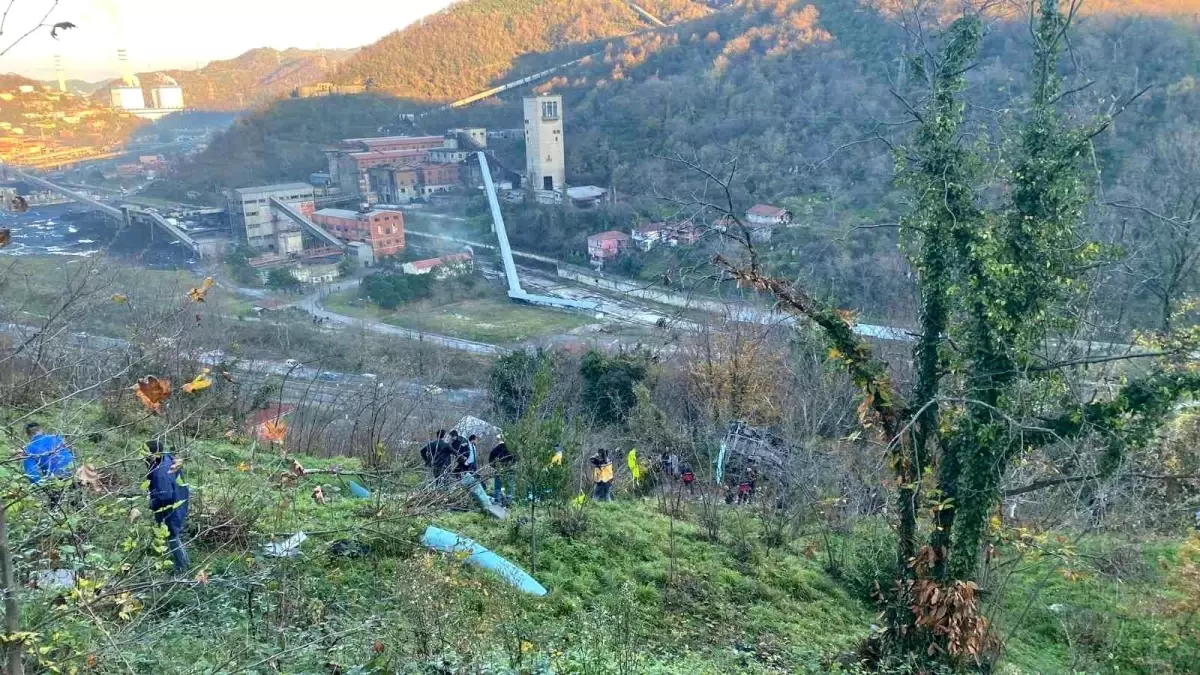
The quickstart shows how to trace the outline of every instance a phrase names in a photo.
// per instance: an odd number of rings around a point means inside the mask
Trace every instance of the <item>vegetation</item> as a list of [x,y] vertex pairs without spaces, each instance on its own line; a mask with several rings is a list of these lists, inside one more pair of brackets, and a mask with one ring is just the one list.
[[[290,48],[282,51],[269,48],[255,48],[231,59],[215,60],[196,70],[170,70],[162,72],[184,88],[187,106],[205,110],[239,111],[258,107],[286,97],[302,85],[322,81],[328,72],[353,55],[356,50],[344,49],[309,50]],[[158,73],[143,73],[138,75],[145,88],[152,85],[160,79]]]
[[360,296],[369,300],[385,310],[394,310],[402,304],[427,299],[433,295],[433,275],[389,274],[372,274],[363,279],[360,285]]
[[358,301],[350,301],[335,295],[325,305],[331,309],[348,315],[379,320],[385,323],[420,331],[488,343],[505,345],[558,336],[588,323],[587,317],[516,304],[501,294],[486,292],[473,295],[461,294],[401,305],[394,310],[383,310],[364,306]]
[[269,270],[266,281],[266,286],[274,290],[287,290],[294,291],[302,288],[302,284],[286,267]]
[[[369,82],[379,89],[409,100],[446,100],[467,96],[490,86],[493,81],[510,73],[521,58],[566,47],[578,51],[581,45],[643,29],[649,24],[624,2],[573,2],[565,0],[486,0],[456,4],[414,26],[395,32],[354,55],[333,72],[335,81],[353,83]],[[640,5],[666,22],[702,16],[702,9],[689,0],[648,0]],[[457,49],[447,53],[445,44],[457,44]]]
[[[1090,197],[1082,178],[1084,147],[1108,126],[1110,118],[1082,128],[1066,125],[1055,106],[1064,91],[1057,68],[1073,14],[1061,15],[1056,0],[1042,0],[1035,21],[1030,100],[1001,171],[990,174],[1007,198],[994,205],[981,199],[986,151],[969,143],[963,125],[965,72],[976,57],[982,29],[977,16],[962,17],[945,29],[937,53],[924,48],[909,66],[926,90],[922,104],[910,106],[917,128],[910,146],[898,149],[900,180],[912,193],[910,215],[900,222],[919,281],[920,330],[913,353],[914,374],[911,393],[900,394],[886,364],[852,331],[853,317],[814,301],[804,290],[762,272],[752,246],[746,263],[718,260],[732,278],[770,294],[789,311],[814,322],[825,334],[833,361],[840,362],[861,392],[860,421],[881,435],[897,487],[898,551],[896,570],[884,593],[890,624],[881,638],[886,658],[934,657],[933,661],[978,665],[995,659],[1000,645],[979,605],[989,522],[1003,498],[1002,479],[1011,464],[1050,454],[1085,435],[1097,439],[1096,476],[1106,476],[1153,437],[1179,399],[1200,394],[1200,378],[1189,358],[1200,336],[1195,326],[1155,340],[1164,350],[1106,358],[1047,356],[1046,344],[1071,334],[1086,315],[1073,315],[1100,249],[1079,236],[1078,227]],[[1111,401],[1080,403],[1067,394],[1066,384],[1089,364],[1129,359],[1150,360],[1146,374],[1126,380]],[[924,547],[919,516],[926,507],[932,520]]]

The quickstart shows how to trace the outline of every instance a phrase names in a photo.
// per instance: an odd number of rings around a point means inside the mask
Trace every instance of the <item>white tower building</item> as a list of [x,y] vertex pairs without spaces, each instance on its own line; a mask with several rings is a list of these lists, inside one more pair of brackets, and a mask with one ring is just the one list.
[[526,171],[527,187],[536,190],[565,190],[565,157],[563,133],[563,113],[561,96],[537,96],[524,98],[524,128],[527,158]]

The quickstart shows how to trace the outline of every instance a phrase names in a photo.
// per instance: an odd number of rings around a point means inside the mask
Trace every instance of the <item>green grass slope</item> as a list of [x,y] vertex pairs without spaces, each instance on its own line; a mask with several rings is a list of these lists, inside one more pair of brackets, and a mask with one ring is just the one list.
[[[82,408],[39,415],[48,428],[69,432],[109,428],[99,443],[80,437],[74,444],[81,461],[98,468],[105,490],[55,512],[44,508],[11,463],[0,464],[0,484],[9,496],[8,522],[21,582],[38,570],[73,568],[83,581],[72,592],[21,588],[23,622],[44,665],[65,672],[231,673],[236,672],[456,672],[529,673],[792,673],[837,671],[841,656],[866,638],[875,613],[866,597],[871,571],[893,554],[887,525],[881,522],[846,537],[813,530],[780,548],[764,549],[752,510],[724,507],[721,542],[708,541],[689,515],[672,524],[653,499],[586,504],[568,532],[545,508],[537,513],[536,567],[527,505],[505,523],[412,497],[420,476],[402,471],[364,477],[356,460],[297,457],[307,474],[285,479],[293,458],[246,442],[193,441],[181,453],[193,498],[188,527],[193,568],[185,578],[172,579],[160,537],[146,512],[139,441],[157,431],[158,421],[117,409]],[[1198,655],[1193,592],[1200,580],[1200,541],[1140,544],[1111,539],[1076,548],[1053,538],[1020,535],[1003,544],[1004,553],[1026,546],[1022,560],[997,566],[990,608],[1008,645],[1003,673],[1095,672],[1186,673]],[[496,577],[420,547],[418,536],[431,523],[471,537],[533,573],[551,591],[545,599],[522,596]],[[265,558],[260,547],[302,530],[309,535],[296,558]],[[838,547],[841,573],[837,580],[826,573],[827,547]],[[369,500],[351,497],[348,480],[359,480],[374,492]],[[18,416],[5,410],[9,427]]]

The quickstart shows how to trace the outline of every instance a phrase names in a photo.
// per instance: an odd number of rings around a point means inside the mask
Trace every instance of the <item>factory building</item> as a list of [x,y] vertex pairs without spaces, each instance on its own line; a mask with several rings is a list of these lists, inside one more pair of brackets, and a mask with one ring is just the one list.
[[303,183],[288,183],[235,189],[228,200],[228,211],[235,232],[252,248],[258,251],[269,251],[284,255],[299,254],[303,249],[302,235],[298,225],[270,205],[270,199],[274,198],[298,211],[307,218],[311,218],[315,209],[315,199],[313,186]]

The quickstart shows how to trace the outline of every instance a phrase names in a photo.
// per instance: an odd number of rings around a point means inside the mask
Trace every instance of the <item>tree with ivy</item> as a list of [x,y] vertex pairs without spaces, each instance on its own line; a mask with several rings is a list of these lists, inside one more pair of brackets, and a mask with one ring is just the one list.
[[[896,579],[880,588],[888,609],[883,654],[962,663],[986,661],[998,646],[980,606],[982,558],[1003,494],[1002,483],[1008,471],[1033,453],[1080,439],[1100,445],[1097,473],[1078,479],[1093,479],[1118,470],[1130,450],[1149,444],[1180,398],[1200,392],[1200,371],[1190,358],[1200,341],[1196,327],[1143,338],[1136,348],[1117,355],[1090,356],[1091,341],[1073,339],[1087,323],[1077,308],[1092,282],[1091,272],[1106,262],[1103,248],[1084,238],[1084,219],[1092,197],[1082,166],[1094,137],[1109,127],[1113,114],[1084,126],[1069,125],[1057,106],[1066,95],[1058,65],[1078,3],[1061,12],[1057,0],[1031,0],[1033,49],[1031,87],[1024,111],[993,152],[965,117],[965,76],[976,59],[982,32],[980,17],[965,15],[941,31],[936,49],[923,44],[906,66],[925,91],[914,104],[899,96],[916,125],[907,145],[895,148],[899,183],[910,196],[909,213],[900,223],[904,248],[918,281],[920,308],[913,352],[911,383],[903,387],[893,370],[855,330],[853,313],[826,305],[793,281],[773,276],[764,268],[733,208],[729,181],[705,172],[725,190],[727,206],[709,205],[736,225],[728,231],[747,247],[744,257],[717,256],[716,262],[728,279],[772,296],[781,307],[821,328],[829,344],[829,357],[846,370],[861,393],[860,422],[878,433],[893,472],[898,523]],[[1071,390],[1092,367],[1136,358],[1141,376],[1126,379],[1115,394],[1081,403]]]

